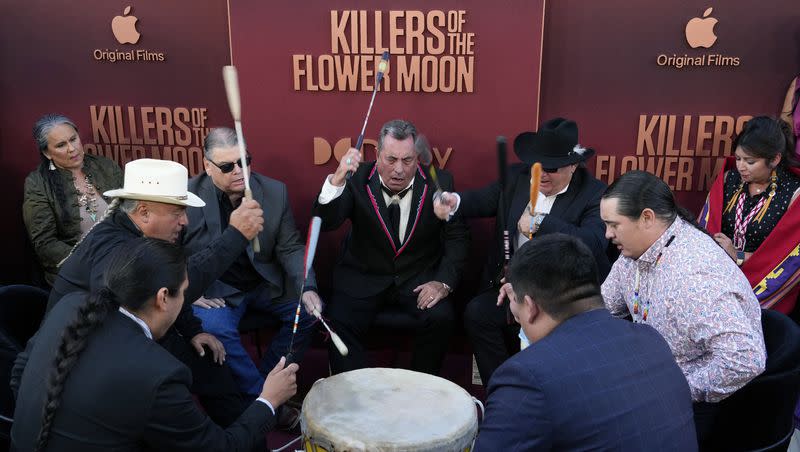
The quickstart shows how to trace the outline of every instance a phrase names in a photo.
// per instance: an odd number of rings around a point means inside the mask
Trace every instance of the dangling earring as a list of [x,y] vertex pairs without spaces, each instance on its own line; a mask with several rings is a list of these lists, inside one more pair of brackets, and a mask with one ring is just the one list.
[[49,159],[49,170],[52,171],[56,170],[56,168],[52,160],[53,159]]
[[771,174],[771,180],[769,197],[774,197],[777,187],[777,174],[774,168]]

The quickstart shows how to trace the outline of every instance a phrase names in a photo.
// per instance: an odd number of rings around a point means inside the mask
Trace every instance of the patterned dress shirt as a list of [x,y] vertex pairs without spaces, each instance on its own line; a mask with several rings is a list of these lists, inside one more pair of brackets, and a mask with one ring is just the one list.
[[[742,387],[764,370],[766,354],[760,318],[760,307],[746,278],[730,257],[708,235],[677,217],[660,238],[636,260],[622,256],[616,261],[602,287],[602,293],[607,307],[613,315],[623,317],[637,310],[633,317],[654,327],[667,341],[690,386],[693,401],[718,402]],[[634,310],[634,296],[637,267],[639,274],[639,307]],[[648,310],[646,320],[640,320],[644,309]]]

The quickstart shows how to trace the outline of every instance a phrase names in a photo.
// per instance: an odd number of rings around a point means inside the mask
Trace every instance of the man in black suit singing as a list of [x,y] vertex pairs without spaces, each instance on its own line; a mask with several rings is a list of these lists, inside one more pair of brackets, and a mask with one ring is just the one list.
[[[578,127],[574,121],[556,117],[543,123],[537,132],[524,132],[514,140],[514,151],[523,163],[512,165],[508,172],[508,183],[503,191],[497,181],[484,188],[460,193],[444,193],[435,204],[437,216],[444,219],[454,216],[475,217],[495,217],[504,219],[510,234],[510,248],[515,251],[533,236],[541,236],[558,232],[576,237],[589,247],[596,261],[601,283],[610,270],[604,224],[599,213],[600,198],[605,189],[605,184],[594,178],[582,164],[594,154],[594,150],[582,147],[578,141]],[[484,272],[483,285],[484,291],[468,303],[465,313],[465,326],[473,346],[482,381],[486,385],[495,369],[519,348],[519,327],[505,307],[497,305],[499,282],[503,272],[504,256],[503,234],[499,227],[502,222],[497,222],[496,242]],[[535,211],[530,213],[531,165],[537,162],[541,163],[543,170]]]
[[[468,231],[461,220],[447,222],[438,219],[433,212],[433,197],[437,187],[420,165],[416,143],[418,136],[416,128],[409,121],[392,120],[382,126],[377,147],[377,162],[362,163],[360,151],[352,148],[343,156],[335,173],[327,177],[315,205],[316,214],[323,218],[323,230],[334,230],[349,218],[352,225],[334,273],[334,290],[327,312],[333,327],[350,349],[349,356],[342,356],[332,348],[330,354],[331,368],[334,373],[365,367],[364,351],[361,343],[376,314],[387,305],[395,305],[419,318],[422,323],[415,337],[412,369],[433,374],[439,372],[453,328],[454,310],[448,296],[456,285],[467,256]],[[440,170],[439,182],[443,190],[453,190],[452,175]],[[353,177],[348,181],[346,176],[349,171]]]

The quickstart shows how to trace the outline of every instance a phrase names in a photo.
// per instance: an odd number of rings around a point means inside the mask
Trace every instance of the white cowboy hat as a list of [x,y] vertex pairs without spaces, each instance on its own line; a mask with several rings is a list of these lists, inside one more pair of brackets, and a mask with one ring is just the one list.
[[188,170],[182,165],[176,162],[156,159],[139,159],[127,163],[124,169],[124,188],[107,191],[102,195],[111,198],[119,198],[152,201],[194,207],[202,207],[206,204],[201,198],[188,191]]

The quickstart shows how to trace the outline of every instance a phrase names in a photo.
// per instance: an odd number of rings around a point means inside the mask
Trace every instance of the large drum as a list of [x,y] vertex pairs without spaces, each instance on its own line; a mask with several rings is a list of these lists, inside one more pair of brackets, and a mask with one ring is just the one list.
[[302,407],[301,425],[305,450],[309,452],[374,451],[470,451],[478,430],[478,420],[473,398],[462,388],[447,380],[426,374],[401,369],[369,368],[339,374],[316,382],[306,397]]

